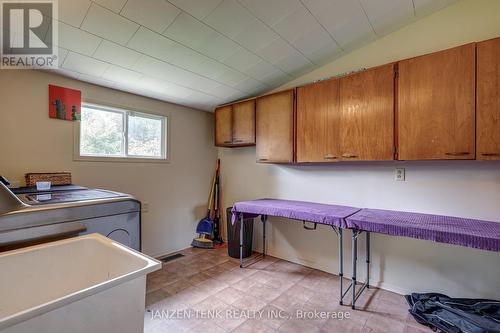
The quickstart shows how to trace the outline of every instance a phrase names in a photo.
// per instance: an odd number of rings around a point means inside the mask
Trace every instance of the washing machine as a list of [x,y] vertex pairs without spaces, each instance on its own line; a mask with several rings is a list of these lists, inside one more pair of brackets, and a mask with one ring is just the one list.
[[3,196],[13,195],[10,199],[12,203],[11,209],[5,208],[0,212],[0,248],[20,247],[30,244],[92,233],[99,233],[137,251],[141,251],[141,202],[127,194],[101,189],[91,189],[74,185],[62,186],[55,186],[47,191],[38,191],[33,188],[21,188],[11,191],[0,183],[0,192],[4,192]]

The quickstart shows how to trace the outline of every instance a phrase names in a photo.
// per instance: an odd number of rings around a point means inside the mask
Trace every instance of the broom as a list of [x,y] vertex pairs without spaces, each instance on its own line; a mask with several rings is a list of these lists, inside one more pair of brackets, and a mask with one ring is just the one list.
[[214,175],[211,188],[208,204],[208,209],[206,217],[200,220],[197,226],[196,231],[199,235],[199,237],[192,240],[191,246],[199,248],[206,248],[210,249],[214,248],[214,242],[209,238],[213,232],[213,221],[211,217],[213,201],[213,197],[215,189],[216,181],[216,175]]

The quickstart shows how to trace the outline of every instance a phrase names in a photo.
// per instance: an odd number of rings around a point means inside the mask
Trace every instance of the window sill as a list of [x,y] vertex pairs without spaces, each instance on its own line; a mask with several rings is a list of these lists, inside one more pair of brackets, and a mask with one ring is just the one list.
[[170,163],[170,159],[154,158],[142,158],[120,157],[110,157],[88,156],[75,156],[73,160],[76,162],[97,162],[120,163],[162,163],[160,164],[166,163]]

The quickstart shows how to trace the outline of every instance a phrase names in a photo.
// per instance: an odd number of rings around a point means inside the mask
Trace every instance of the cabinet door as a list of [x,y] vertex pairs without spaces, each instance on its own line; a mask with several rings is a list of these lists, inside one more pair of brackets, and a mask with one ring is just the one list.
[[477,159],[484,160],[500,160],[500,38],[483,42],[477,44]]
[[215,110],[215,146],[228,146],[232,144],[232,106],[228,106],[220,107]]
[[258,98],[256,103],[256,154],[257,162],[268,163],[289,163],[293,162],[294,134],[294,90],[286,91]]
[[398,130],[399,160],[454,159],[475,159],[475,44],[467,45],[399,62],[399,76],[398,109],[397,114],[399,126]]
[[233,143],[236,145],[255,145],[255,100],[250,100],[244,102],[238,103],[233,105]]
[[340,156],[339,151],[338,139],[339,127],[339,79],[332,79],[297,88],[297,162],[330,162],[337,161]]
[[340,143],[341,156],[342,160],[394,160],[394,65],[390,64],[347,76],[340,79],[340,108],[341,112]]

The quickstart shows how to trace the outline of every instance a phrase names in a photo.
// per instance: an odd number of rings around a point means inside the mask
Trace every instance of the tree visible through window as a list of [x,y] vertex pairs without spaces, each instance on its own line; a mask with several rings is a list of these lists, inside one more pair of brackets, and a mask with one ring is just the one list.
[[157,159],[166,159],[166,117],[159,116],[100,106],[86,104],[82,106],[80,129],[80,156],[111,157],[148,158]]

